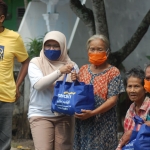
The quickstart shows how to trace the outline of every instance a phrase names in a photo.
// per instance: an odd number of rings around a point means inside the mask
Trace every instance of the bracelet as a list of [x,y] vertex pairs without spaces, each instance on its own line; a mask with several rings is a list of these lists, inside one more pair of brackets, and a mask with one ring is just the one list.
[[120,145],[119,143],[117,147],[120,148],[121,147],[121,143]]
[[61,75],[62,77],[62,75],[59,69],[58,68],[57,73],[58,79]]
[[122,142],[122,138],[118,141],[121,142]]

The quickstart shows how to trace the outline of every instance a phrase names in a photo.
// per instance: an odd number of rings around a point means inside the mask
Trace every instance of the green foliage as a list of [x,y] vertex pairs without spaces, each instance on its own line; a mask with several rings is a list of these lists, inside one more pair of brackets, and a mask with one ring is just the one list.
[[150,56],[146,56],[149,60],[150,60]]
[[33,38],[35,39],[30,39],[30,41],[31,42],[27,43],[27,48],[30,59],[32,59],[34,57],[40,56],[39,55],[42,48],[43,40],[43,38]]

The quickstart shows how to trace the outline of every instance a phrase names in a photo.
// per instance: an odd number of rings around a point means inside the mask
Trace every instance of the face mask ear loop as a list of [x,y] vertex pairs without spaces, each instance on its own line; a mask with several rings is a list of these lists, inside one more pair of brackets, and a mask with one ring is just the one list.
[[110,53],[110,49],[108,48],[106,51],[107,57],[108,57]]

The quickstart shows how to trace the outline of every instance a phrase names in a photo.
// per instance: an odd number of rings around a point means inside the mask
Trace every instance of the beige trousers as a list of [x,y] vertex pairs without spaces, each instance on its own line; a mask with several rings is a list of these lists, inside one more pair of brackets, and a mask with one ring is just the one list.
[[60,116],[58,117],[31,117],[29,120],[31,130],[35,148],[35,150],[72,150],[73,142],[74,124],[74,117],[66,116]]

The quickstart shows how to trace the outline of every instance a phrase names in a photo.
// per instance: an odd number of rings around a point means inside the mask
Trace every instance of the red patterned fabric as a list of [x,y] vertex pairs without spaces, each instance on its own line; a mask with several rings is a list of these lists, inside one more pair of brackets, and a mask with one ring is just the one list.
[[[138,114],[135,113],[135,103],[132,103],[130,106],[130,107],[127,112],[124,122],[124,129],[125,131],[129,130],[133,130],[133,129],[135,125],[133,118],[136,114],[137,115],[143,119],[144,120],[146,120],[147,115],[149,110],[150,110],[150,98],[148,97],[146,97],[143,103],[138,112]],[[137,130],[141,129],[140,128],[140,125],[138,125]]]
[[[94,88],[94,94],[100,97],[104,100],[107,100],[108,96],[107,98],[108,92],[108,88],[110,81],[111,81],[115,78],[117,78],[115,77],[120,75],[120,74],[119,70],[115,67],[110,68],[112,69],[109,68],[108,71],[107,69],[105,73],[103,72],[99,74],[94,77],[94,84],[93,82]],[[83,65],[85,66],[81,67],[79,74],[79,80],[86,83],[86,84],[90,84],[91,78],[92,77],[89,71],[88,70],[88,65]],[[119,93],[115,94],[116,95]]]
[[[104,113],[100,114],[98,114],[85,120],[81,120],[76,118],[75,122],[74,145],[74,150],[114,150],[117,146],[117,122],[116,105]],[[91,84],[94,86],[94,90],[95,108],[97,108],[104,104],[110,97],[120,94],[122,92],[124,92],[124,88],[123,84],[119,70],[115,67],[111,66],[101,72],[96,74],[91,71],[91,65],[89,64],[90,65],[85,65],[80,68],[79,75],[79,79],[81,82],[85,82],[87,84]]]

